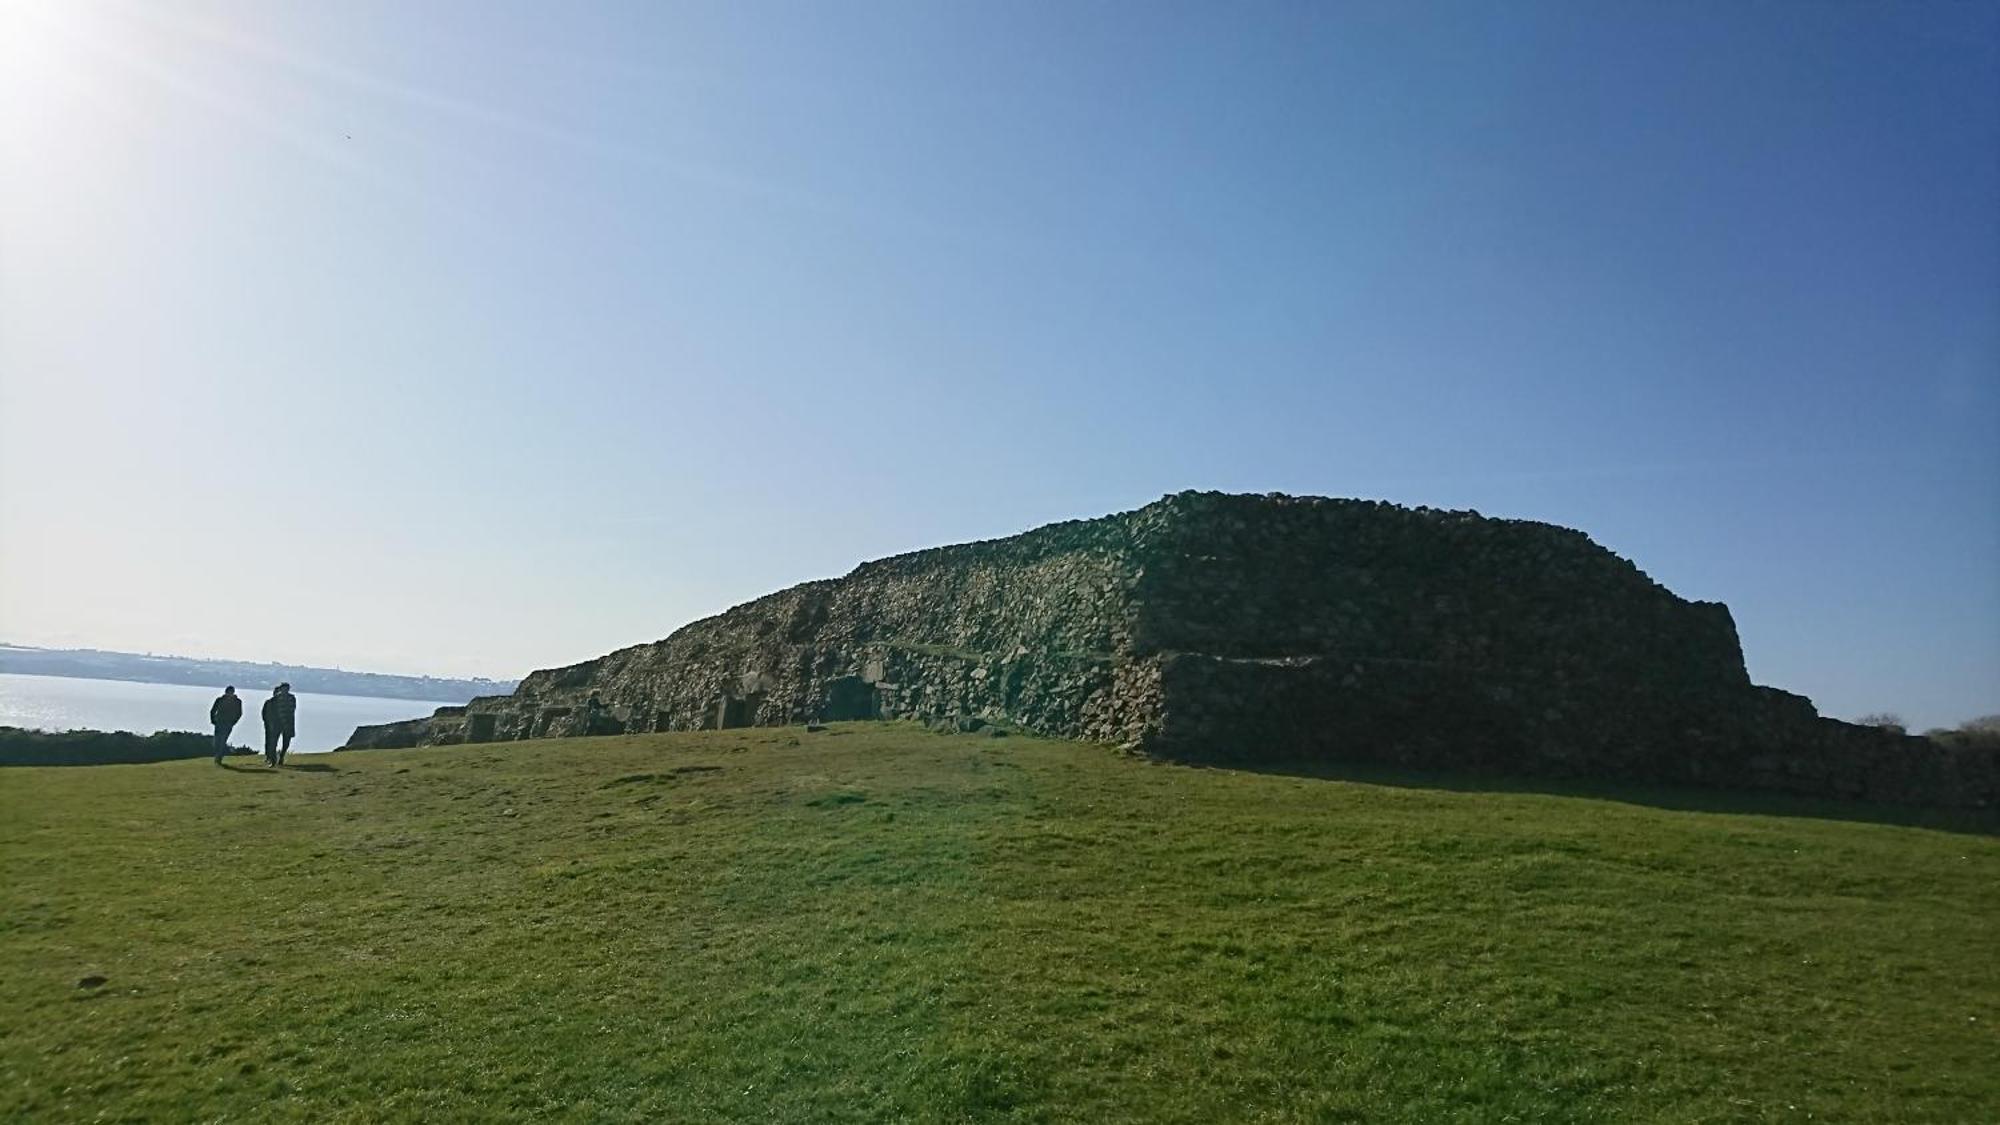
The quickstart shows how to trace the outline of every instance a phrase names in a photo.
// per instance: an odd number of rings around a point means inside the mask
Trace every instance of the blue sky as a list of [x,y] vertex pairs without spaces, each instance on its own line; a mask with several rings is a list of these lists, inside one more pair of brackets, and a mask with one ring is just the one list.
[[1731,605],[1755,679],[1809,695],[1835,716],[1889,708],[1930,726],[2000,709],[2000,8],[1968,4],[863,4],[121,3],[0,0],[0,637],[441,673],[513,675],[653,638],[735,602],[880,555],[1131,507],[1183,487],[1365,496],[1578,526],[1683,595]]

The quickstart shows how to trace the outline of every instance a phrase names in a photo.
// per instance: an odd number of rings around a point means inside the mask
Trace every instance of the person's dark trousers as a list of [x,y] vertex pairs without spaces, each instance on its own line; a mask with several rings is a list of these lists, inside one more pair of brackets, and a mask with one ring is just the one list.
[[282,766],[288,753],[293,736],[290,732],[284,732],[281,736],[277,751],[277,764]]
[[274,726],[265,728],[264,753],[268,765],[277,766],[280,760],[277,745],[280,731]]
[[230,723],[215,723],[214,728],[214,757],[216,762],[220,763],[228,751],[228,739],[234,724]]

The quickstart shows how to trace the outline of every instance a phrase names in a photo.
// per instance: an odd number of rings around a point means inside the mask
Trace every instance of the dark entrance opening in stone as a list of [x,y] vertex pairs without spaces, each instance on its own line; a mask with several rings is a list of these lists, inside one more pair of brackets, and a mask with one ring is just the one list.
[[858,676],[841,676],[827,681],[825,702],[822,710],[823,718],[827,721],[873,720],[880,717],[880,699],[875,687]]
[[715,729],[733,729],[751,726],[755,715],[755,698],[738,698],[725,695],[718,700],[715,709]]
[[494,740],[498,720],[498,716],[490,713],[470,715],[468,726],[468,741],[472,743],[484,743]]
[[560,736],[571,713],[571,707],[549,707],[542,709],[537,718],[534,731],[535,737]]

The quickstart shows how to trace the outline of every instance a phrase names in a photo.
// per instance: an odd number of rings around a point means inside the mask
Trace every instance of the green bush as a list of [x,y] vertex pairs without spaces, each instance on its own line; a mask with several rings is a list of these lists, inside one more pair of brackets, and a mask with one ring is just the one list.
[[1908,730],[1901,715],[1891,712],[1877,712],[1863,715],[1855,720],[1856,725],[1877,727],[1897,734],[1904,734]]
[[1926,732],[1926,736],[1940,744],[1957,748],[2000,751],[2000,714],[1979,717],[1963,722],[1955,730],[1939,729]]
[[[91,730],[52,732],[0,726],[0,766],[57,766],[142,763],[212,756],[213,750],[212,736],[192,732],[161,731],[144,736],[128,732],[103,732]],[[230,752],[248,755],[249,749],[237,747]]]

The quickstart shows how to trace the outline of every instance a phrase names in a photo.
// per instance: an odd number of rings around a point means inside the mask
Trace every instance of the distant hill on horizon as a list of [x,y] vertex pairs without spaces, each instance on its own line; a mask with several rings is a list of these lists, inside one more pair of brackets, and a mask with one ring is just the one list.
[[448,703],[464,702],[479,696],[511,693],[519,681],[398,675],[274,663],[139,654],[91,649],[50,649],[0,643],[0,673],[8,673],[176,684],[236,685],[240,688],[267,688],[283,680],[299,692],[404,699]]

